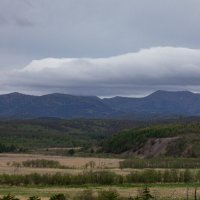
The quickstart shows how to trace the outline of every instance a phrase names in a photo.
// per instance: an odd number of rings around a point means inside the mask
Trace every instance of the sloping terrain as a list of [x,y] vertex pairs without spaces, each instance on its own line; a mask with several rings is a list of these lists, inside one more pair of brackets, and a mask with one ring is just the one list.
[[191,92],[186,91],[174,92],[161,91],[157,91],[146,97],[142,98],[136,98],[116,97],[108,99],[104,99],[104,102],[108,105],[113,109],[123,112],[127,114],[135,114],[135,116],[150,115],[159,115],[163,116],[172,115],[181,115],[196,116],[200,115],[200,94],[196,94]]
[[18,120],[0,121],[0,152],[13,152],[36,151],[41,150],[49,153],[54,152],[59,152],[67,154],[70,148],[77,148],[78,151],[85,153],[106,153],[117,154],[125,156],[149,157],[166,156],[200,157],[200,127],[199,118],[185,118],[177,120],[163,121],[154,121],[150,122],[125,120],[70,120],[50,118],[43,118],[45,119],[25,120]]
[[[141,157],[148,157],[148,158],[152,157],[156,157],[161,156],[166,154],[168,150],[168,147],[173,143],[178,141],[179,139],[179,137],[172,137],[170,138],[154,138],[148,139],[144,146],[137,150],[138,151],[133,152],[129,152],[130,155],[133,155]],[[126,153],[127,155],[127,152]]]
[[168,156],[181,157],[200,157],[200,123],[196,122],[194,123],[190,123],[186,123],[168,124],[153,125],[145,128],[139,128],[127,130],[120,133],[112,136],[105,141],[102,147],[102,149],[104,152],[143,157],[154,157],[162,155]]
[[75,96],[63,94],[53,94],[40,96],[36,96],[26,95],[18,93],[13,93],[9,94],[0,96],[0,117],[5,118],[29,118],[48,117],[71,118],[97,118],[106,117],[115,111],[113,109],[103,103],[98,97],[90,96],[84,97],[86,96]]
[[25,149],[49,148],[56,147],[63,148],[74,147],[92,147],[92,145],[95,145],[111,135],[127,128],[131,128],[141,126],[144,122],[121,120],[70,120],[50,118],[43,119],[21,120],[16,120],[0,121],[0,152],[8,152],[17,149],[13,147]]

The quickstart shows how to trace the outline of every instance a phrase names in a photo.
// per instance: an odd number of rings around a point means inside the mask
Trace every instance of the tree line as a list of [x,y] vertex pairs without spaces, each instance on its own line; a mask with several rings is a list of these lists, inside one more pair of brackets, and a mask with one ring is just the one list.
[[8,174],[0,174],[0,185],[41,185],[64,185],[62,186],[69,185],[83,185],[87,184],[106,185],[121,185],[125,184],[144,183],[200,183],[200,170],[192,171],[188,169],[184,170],[177,170],[175,169],[159,171],[159,170],[148,169],[148,170],[135,171],[130,173],[126,175],[120,175],[113,172],[107,171],[85,171],[82,173],[74,175],[75,174],[63,174],[59,173],[53,174],[40,174],[36,173],[23,175],[15,174],[10,175]]
[[121,169],[126,168],[140,169],[147,168],[157,168],[172,169],[170,168],[179,169],[199,169],[200,167],[200,159],[198,158],[172,158],[162,157],[160,158],[141,159],[137,158],[129,159],[126,159],[124,160],[119,163]]
[[17,151],[17,147],[13,145],[7,145],[0,143],[0,153],[10,152],[14,152]]

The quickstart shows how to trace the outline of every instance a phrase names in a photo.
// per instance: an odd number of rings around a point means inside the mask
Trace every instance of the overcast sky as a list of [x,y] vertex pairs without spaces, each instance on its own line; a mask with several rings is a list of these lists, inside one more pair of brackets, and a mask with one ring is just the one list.
[[164,1],[158,0],[55,0],[0,0],[0,93],[6,93],[15,91],[33,94],[43,94],[57,92],[86,95],[111,96],[119,95],[126,96],[143,96],[159,89],[166,90],[189,90],[200,93],[200,0],[168,0]]

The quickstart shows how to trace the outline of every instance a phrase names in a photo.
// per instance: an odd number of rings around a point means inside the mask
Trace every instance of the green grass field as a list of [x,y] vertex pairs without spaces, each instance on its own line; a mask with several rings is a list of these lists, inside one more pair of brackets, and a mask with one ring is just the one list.
[[[115,186],[104,186],[86,185],[83,187],[62,187],[58,186],[50,187],[20,187],[1,186],[0,189],[0,196],[5,195],[9,193],[16,196],[21,198],[24,199],[28,198],[30,196],[39,196],[43,199],[48,199],[51,195],[55,194],[60,193],[66,194],[72,197],[73,197],[78,193],[82,191],[90,189],[94,191],[95,194],[99,191],[107,189],[114,189],[118,191],[120,195],[124,197],[135,196],[139,193],[140,189],[145,185],[139,184],[135,184],[135,185]],[[150,184],[152,185],[148,185],[152,194],[160,199],[186,199],[187,190],[188,191],[189,197],[193,200],[194,190],[195,187],[200,188],[200,184]],[[200,195],[200,190],[197,190],[197,194]]]

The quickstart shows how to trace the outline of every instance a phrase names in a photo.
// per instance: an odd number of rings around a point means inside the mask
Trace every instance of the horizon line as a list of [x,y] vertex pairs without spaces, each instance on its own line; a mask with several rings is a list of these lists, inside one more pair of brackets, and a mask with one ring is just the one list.
[[53,95],[57,94],[58,95],[66,95],[73,96],[90,97],[97,97],[101,99],[106,99],[119,97],[128,98],[144,98],[156,93],[161,92],[175,93],[186,92],[194,94],[200,94],[199,92],[195,92],[187,90],[175,90],[177,91],[173,90],[155,90],[154,92],[150,92],[147,94],[139,96],[129,95],[126,96],[125,94],[124,96],[122,95],[104,96],[92,95],[75,94],[65,93],[55,92],[42,94],[40,95],[33,94],[20,92],[14,92],[4,93],[0,93],[0,96],[7,95],[16,94],[28,96],[43,97],[41,96]]

